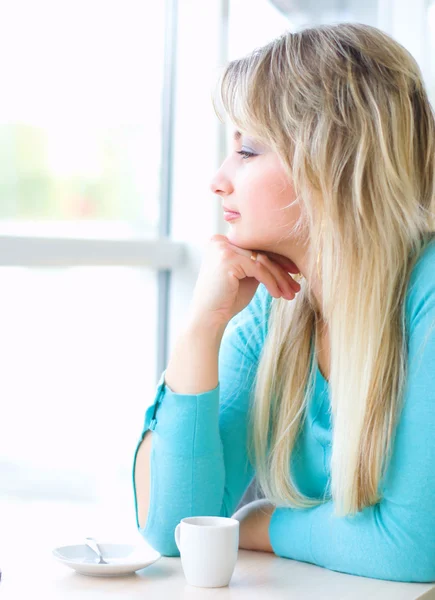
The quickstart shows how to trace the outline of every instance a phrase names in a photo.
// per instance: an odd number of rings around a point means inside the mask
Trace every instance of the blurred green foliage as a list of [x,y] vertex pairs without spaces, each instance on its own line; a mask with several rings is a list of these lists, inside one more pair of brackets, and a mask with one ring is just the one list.
[[[68,174],[57,172],[50,164],[47,134],[44,128],[25,124],[0,124],[0,219],[39,220],[62,220],[93,219],[125,221],[137,221],[143,219],[144,193],[143,181],[138,181],[137,173],[132,172],[133,163],[130,159],[132,152],[137,151],[137,138],[143,133],[135,126],[121,126],[108,129],[97,139],[93,139],[92,143],[97,149],[100,167],[98,174],[91,174],[72,168]],[[68,145],[68,138],[66,134],[65,145]],[[88,137],[83,143],[90,142]]]

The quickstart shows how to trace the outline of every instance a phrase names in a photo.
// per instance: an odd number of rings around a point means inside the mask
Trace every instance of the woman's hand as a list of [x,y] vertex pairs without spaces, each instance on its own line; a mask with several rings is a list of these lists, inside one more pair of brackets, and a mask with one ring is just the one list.
[[218,234],[212,236],[206,250],[194,291],[190,312],[191,320],[195,320],[226,325],[233,317],[247,306],[252,299],[260,282],[263,283],[273,297],[278,298],[284,297],[288,300],[293,300],[296,294],[301,288],[300,284],[291,277],[290,273],[298,273],[298,268],[294,263],[285,257],[274,253],[258,251],[257,261],[251,260],[252,251],[238,247],[230,242],[226,236]]
[[269,552],[274,553],[269,538],[269,526],[272,515],[276,507],[265,499],[259,499],[244,505],[231,517],[239,521],[239,548],[242,549]]

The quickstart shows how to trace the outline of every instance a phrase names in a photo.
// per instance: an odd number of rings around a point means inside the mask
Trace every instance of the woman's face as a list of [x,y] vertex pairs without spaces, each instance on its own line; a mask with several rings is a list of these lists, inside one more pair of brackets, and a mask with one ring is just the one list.
[[222,206],[241,215],[228,222],[227,236],[230,242],[242,248],[276,252],[291,258],[296,258],[296,239],[291,231],[300,216],[299,202],[295,201],[295,194],[291,183],[277,154],[253,138],[240,133],[236,130],[233,135],[233,148],[211,181],[211,191],[222,198]]

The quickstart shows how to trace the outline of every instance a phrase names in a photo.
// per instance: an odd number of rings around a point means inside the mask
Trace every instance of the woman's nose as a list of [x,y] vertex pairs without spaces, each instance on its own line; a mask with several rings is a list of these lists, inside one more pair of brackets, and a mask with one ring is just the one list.
[[227,177],[226,178],[220,169],[212,179],[210,183],[210,187],[211,191],[215,194],[222,195],[227,195],[233,192],[233,188],[231,182]]

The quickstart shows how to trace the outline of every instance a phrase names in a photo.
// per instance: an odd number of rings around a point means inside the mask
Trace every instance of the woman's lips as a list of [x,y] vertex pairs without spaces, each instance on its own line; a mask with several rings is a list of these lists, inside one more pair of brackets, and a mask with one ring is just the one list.
[[236,219],[240,217],[240,213],[229,211],[224,211],[224,219],[228,221]]

